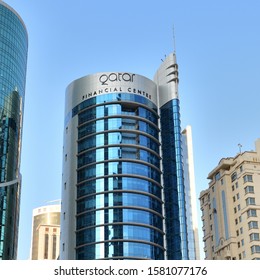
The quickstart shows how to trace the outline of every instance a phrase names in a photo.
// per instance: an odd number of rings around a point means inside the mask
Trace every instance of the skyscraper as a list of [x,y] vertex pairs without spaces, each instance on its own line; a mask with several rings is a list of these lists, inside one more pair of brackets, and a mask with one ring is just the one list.
[[20,166],[21,144],[23,114],[25,91],[28,40],[26,28],[20,16],[8,5],[0,0],[0,259],[16,259],[17,255],[18,230],[20,201],[21,181]]
[[58,259],[59,255],[60,235],[60,209],[61,207],[59,203],[54,205],[49,205],[37,208],[33,210],[33,221],[31,251],[31,259],[34,260],[46,260],[44,259],[54,260]]
[[131,73],[106,72],[86,76],[74,81],[67,87],[66,96],[63,159],[63,172],[60,259],[189,259],[189,254],[184,181],[178,89],[178,68],[175,55],[170,53],[156,73],[153,81],[143,76]]
[[212,260],[237,260],[241,259],[248,260],[260,260],[260,164],[260,139],[257,139],[255,151],[247,151],[238,153],[235,157],[222,158],[216,167],[209,173],[208,178],[210,180],[208,189],[201,192],[200,197],[200,204],[202,212],[203,235],[205,259]]

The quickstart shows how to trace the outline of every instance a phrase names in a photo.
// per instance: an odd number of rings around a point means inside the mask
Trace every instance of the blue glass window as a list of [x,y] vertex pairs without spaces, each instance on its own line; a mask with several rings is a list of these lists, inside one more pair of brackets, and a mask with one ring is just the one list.
[[85,228],[91,226],[101,225],[107,223],[116,223],[120,222],[129,223],[141,224],[150,225],[157,228],[161,230],[163,229],[162,222],[162,216],[158,213],[139,209],[127,208],[112,208],[110,209],[89,211],[81,214],[78,214],[77,219],[77,229]]
[[[158,133],[158,118],[156,106],[146,98],[132,94],[115,94],[101,95],[84,101],[73,109],[71,117],[78,115],[78,128],[77,195],[77,232],[76,236],[77,242],[77,259],[135,258],[162,259],[164,254],[163,247],[161,186],[160,181],[160,163]],[[135,240],[139,242],[125,242]],[[92,244],[96,242],[101,244]]]
[[162,148],[162,158],[164,186],[165,200],[165,215],[167,218],[165,222],[166,228],[167,259],[171,260],[176,259],[188,259],[188,243],[187,226],[185,204],[185,193],[183,167],[182,150],[181,133],[179,99],[173,99],[161,107],[161,126]]
[[129,240],[139,240],[151,242],[159,245],[163,247],[163,233],[156,230],[152,228],[134,225],[109,225],[105,226],[92,227],[84,230],[79,231],[77,235],[77,246],[88,243],[92,243],[97,242],[104,241],[104,237],[110,240],[120,239]]
[[95,195],[86,197],[79,200],[77,204],[77,213],[80,213],[86,211],[105,207],[122,206],[141,207],[151,209],[161,214],[161,206],[162,202],[159,200],[146,195],[139,194],[135,193],[121,192],[111,192],[113,193],[108,193]]
[[119,132],[112,132],[100,133],[92,135],[79,141],[78,146],[78,153],[88,149],[102,146],[106,145],[125,144],[131,144],[141,146],[143,146],[150,149],[158,154],[159,152],[159,143],[158,143],[152,138],[148,135],[143,135],[139,133],[132,133],[133,131],[130,133],[123,132],[117,131]]
[[145,165],[143,164],[132,162],[123,162],[119,161],[121,162],[113,162],[94,164],[88,167],[82,169],[78,171],[78,183],[82,182],[82,181],[90,179],[94,177],[100,177],[108,175],[118,174],[122,174],[126,175],[129,174],[138,175],[153,179],[157,182],[160,182],[160,171],[157,170],[150,166]]
[[143,259],[152,259],[163,260],[164,253],[163,250],[159,247],[147,244],[138,243],[130,242],[106,242],[108,243],[95,244],[83,247],[78,248],[76,254],[77,252],[77,259],[81,260],[86,259],[103,259],[108,258],[117,259],[121,259],[134,258],[132,257]]
[[154,195],[159,198],[161,198],[161,186],[150,181],[138,178],[124,177],[116,176],[107,178],[95,179],[80,184],[77,188],[78,198],[85,195],[102,192],[109,190],[127,190],[140,191],[150,193]]

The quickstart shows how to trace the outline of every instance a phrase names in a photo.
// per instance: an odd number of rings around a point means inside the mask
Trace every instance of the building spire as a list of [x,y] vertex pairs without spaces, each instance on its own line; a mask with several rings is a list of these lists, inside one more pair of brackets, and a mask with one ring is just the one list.
[[175,40],[175,36],[174,23],[173,26],[173,30],[172,28],[173,36],[173,51],[175,55],[176,53],[176,47]]

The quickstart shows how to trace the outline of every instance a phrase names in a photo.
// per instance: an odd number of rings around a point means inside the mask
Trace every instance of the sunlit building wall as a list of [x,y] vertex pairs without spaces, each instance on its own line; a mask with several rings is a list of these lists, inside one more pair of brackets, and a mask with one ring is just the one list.
[[191,126],[187,126],[182,132],[183,161],[184,165],[184,179],[185,191],[186,211],[187,221],[188,237],[189,259],[192,260],[196,260],[200,259],[199,237],[198,234],[198,227],[197,200],[198,198],[196,194],[195,181],[194,162],[193,155],[192,132]]
[[58,259],[59,255],[60,245],[60,209],[61,207],[59,203],[58,205],[49,205],[37,208],[33,210],[32,238],[31,247],[31,260],[54,260]]
[[209,173],[208,178],[210,180],[208,188],[200,193],[200,205],[202,213],[203,236],[205,259],[210,260],[260,260],[260,138],[256,142],[256,147],[255,151],[248,151],[242,152],[233,157],[225,158],[221,159],[218,165]]

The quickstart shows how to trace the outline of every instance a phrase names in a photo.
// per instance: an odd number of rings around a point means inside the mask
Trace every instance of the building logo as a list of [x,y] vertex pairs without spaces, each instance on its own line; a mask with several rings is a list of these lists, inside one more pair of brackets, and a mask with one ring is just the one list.
[[108,82],[115,82],[119,81],[119,82],[123,81],[128,82],[133,82],[133,77],[134,79],[135,74],[125,73],[111,73],[109,74],[102,74],[99,78],[100,83],[103,85],[108,85]]

